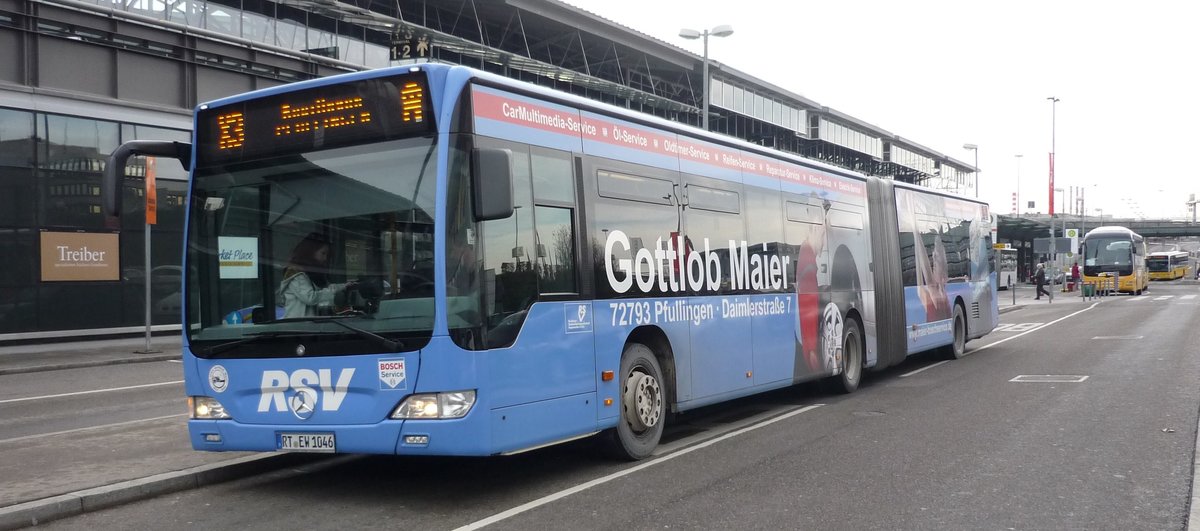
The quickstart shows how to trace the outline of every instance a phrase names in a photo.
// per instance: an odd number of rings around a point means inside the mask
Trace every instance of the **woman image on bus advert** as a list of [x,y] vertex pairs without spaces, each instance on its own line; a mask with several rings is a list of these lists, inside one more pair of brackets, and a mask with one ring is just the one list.
[[[924,236],[932,241],[931,255],[927,255],[918,249],[915,254],[917,265],[917,277],[918,295],[925,309],[927,323],[944,320],[951,318],[951,309],[946,288],[948,280],[947,254],[941,238],[942,231],[934,230]],[[914,237],[920,242],[921,235],[914,232]]]
[[355,283],[329,284],[327,274],[330,255],[330,245],[319,234],[313,233],[307,236],[295,246],[288,264],[284,271],[283,279],[277,293],[277,298],[284,307],[284,318],[305,317],[318,315],[322,309],[332,307],[335,301],[337,294],[354,287]]
[[818,350],[819,325],[822,310],[821,299],[821,280],[819,276],[819,264],[825,262],[822,254],[825,244],[826,228],[824,224],[811,225],[806,238],[797,250],[795,286],[797,294],[798,337],[805,366],[811,374],[824,371],[822,355]]

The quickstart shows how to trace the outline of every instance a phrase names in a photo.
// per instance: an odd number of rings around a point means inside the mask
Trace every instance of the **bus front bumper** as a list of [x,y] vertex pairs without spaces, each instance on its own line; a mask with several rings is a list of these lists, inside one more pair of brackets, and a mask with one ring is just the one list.
[[188,420],[189,436],[193,449],[203,451],[298,452],[327,453],[425,455],[489,455],[493,453],[489,447],[484,422],[472,422],[469,415],[463,419],[443,420],[390,420],[368,425],[279,425],[245,424],[230,420]]

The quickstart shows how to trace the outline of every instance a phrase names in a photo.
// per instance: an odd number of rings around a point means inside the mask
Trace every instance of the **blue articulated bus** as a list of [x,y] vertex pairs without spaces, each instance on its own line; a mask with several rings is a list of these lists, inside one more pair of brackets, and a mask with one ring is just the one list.
[[119,212],[118,184],[131,155],[176,158],[191,171],[183,289],[183,361],[192,447],[210,451],[297,451],[429,455],[489,455],[511,453],[596,434],[618,457],[646,458],[658,443],[668,414],[811,380],[825,379],[844,393],[856,389],[865,370],[893,366],[915,353],[938,348],[951,357],[963,356],[966,341],[987,334],[999,321],[987,204],[847,171],[605,104],[459,66],[423,64],[317,79],[221,99],[197,107],[192,143],[137,141],[124,144],[111,155],[105,178],[106,211]]

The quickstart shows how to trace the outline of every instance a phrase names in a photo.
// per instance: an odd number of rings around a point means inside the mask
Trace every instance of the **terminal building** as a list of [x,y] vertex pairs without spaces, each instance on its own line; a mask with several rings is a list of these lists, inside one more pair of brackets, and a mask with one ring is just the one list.
[[973,166],[721,63],[709,61],[710,86],[704,91],[704,58],[659,38],[646,35],[559,0],[75,0],[0,0],[0,340],[25,340],[141,331],[144,324],[147,273],[151,277],[151,318],[157,330],[177,329],[187,175],[171,160],[156,168],[157,223],[151,227],[149,269],[144,256],[144,162],[132,163],[126,174],[122,218],[106,218],[101,209],[100,179],[107,155],[123,142],[136,139],[189,140],[192,109],[199,103],[238,93],[313,78],[416,61],[463,64],[699,127],[707,96],[710,130],[864,173],[973,196],[977,183]]

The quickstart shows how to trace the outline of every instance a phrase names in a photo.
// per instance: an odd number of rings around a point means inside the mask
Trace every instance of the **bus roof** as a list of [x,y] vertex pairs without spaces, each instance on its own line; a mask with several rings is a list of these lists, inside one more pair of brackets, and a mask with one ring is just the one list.
[[[866,182],[869,177],[863,174],[816,160],[789,153],[768,148],[732,137],[715,133],[648,114],[638,112],[568,93],[464,66],[435,63],[421,63],[354,72],[307,80],[243,93],[203,103],[197,106],[196,111],[209,108],[316,87],[393,75],[421,70],[449,75],[456,71],[464,72],[470,80],[479,80],[489,85],[514,90],[549,101],[555,101],[580,108],[605,114],[645,125],[686,135],[714,143],[740,149],[860,180]],[[978,199],[953,194],[909,183],[893,181],[896,186],[984,205],[988,204]]]
[[1190,254],[1185,251],[1157,251],[1148,253],[1148,257],[1170,257],[1187,256]]
[[1139,234],[1126,227],[1120,226],[1102,226],[1088,231],[1083,239],[1085,241],[1094,237],[1120,237],[1122,236],[1127,237],[1134,241],[1142,241],[1143,237]]

